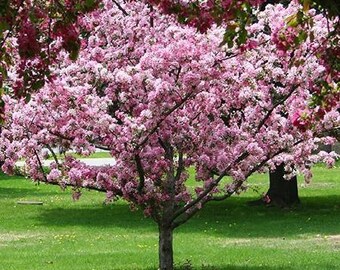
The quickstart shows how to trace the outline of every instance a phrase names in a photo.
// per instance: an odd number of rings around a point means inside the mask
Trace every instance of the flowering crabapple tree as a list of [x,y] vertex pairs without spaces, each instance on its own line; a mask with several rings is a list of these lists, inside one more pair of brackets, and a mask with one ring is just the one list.
[[[334,97],[336,86],[322,56],[327,49],[326,38],[329,30],[323,26],[326,18],[310,9],[309,14],[314,24],[304,42],[295,44],[300,29],[287,26],[286,18],[300,8],[296,3],[287,7],[268,5],[264,11],[256,14],[258,20],[247,29],[251,37],[244,46],[229,48],[220,45],[224,32],[224,27],[213,27],[206,33],[199,33],[195,29],[178,24],[174,18],[160,14],[158,10],[142,3],[117,3],[107,0],[102,8],[80,19],[78,23],[90,34],[82,39],[79,59],[73,63],[62,51],[58,56],[59,64],[54,66],[54,79],[33,94],[29,102],[5,96],[5,119],[0,142],[0,160],[4,161],[2,168],[6,173],[13,173],[16,160],[25,158],[25,172],[36,181],[73,188],[75,200],[80,196],[82,188],[105,191],[108,202],[122,197],[133,206],[140,208],[155,221],[159,229],[159,269],[173,269],[173,230],[188,220],[208,202],[225,199],[245,189],[247,178],[255,172],[265,172],[273,169],[284,161],[289,169],[293,165],[309,179],[311,175],[309,164],[324,160],[330,167],[334,162],[335,153],[315,152],[320,142],[328,144],[334,143],[334,138],[326,135],[339,126],[340,114],[336,109],[340,101],[332,99],[333,107],[326,104],[310,105],[310,100],[325,87],[320,81],[327,80]],[[67,155],[61,161],[53,151],[53,145],[75,150],[80,155],[87,156],[99,149],[108,150],[116,163],[110,166],[90,167],[73,156]],[[190,167],[195,167],[195,186],[187,184]],[[49,155],[54,156],[54,161],[47,170],[43,161]]]

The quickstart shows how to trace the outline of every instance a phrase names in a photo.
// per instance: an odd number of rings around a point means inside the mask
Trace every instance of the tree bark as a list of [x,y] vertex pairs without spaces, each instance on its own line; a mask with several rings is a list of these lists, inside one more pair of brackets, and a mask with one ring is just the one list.
[[275,171],[271,172],[269,176],[270,183],[269,184],[269,188],[266,194],[267,203],[277,205],[281,207],[291,206],[300,202],[298,195],[297,177],[295,176],[289,180],[284,179],[285,172],[283,163],[277,167]]
[[298,194],[297,176],[293,177],[289,180],[284,179],[285,172],[283,163],[277,167],[275,171],[271,172],[269,175],[269,188],[267,192],[264,197],[258,200],[248,202],[248,205],[252,206],[259,205],[270,205],[282,207],[288,207],[300,203],[300,200]]
[[173,270],[173,240],[173,228],[169,225],[165,224],[167,225],[159,225],[159,269],[162,270]]
[[[1,167],[4,163],[5,162],[0,160],[0,171],[2,171]],[[0,133],[1,135],[2,128],[0,124]]]
[[[1,168],[4,163],[4,161],[0,161],[0,172],[3,170]],[[2,128],[1,124],[0,127],[0,133],[1,135]]]

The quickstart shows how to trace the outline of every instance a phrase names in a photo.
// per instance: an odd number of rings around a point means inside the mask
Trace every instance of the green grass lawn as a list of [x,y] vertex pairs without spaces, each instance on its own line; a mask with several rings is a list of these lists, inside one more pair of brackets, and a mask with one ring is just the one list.
[[[130,212],[128,205],[120,201],[110,205],[103,205],[104,194],[86,191],[78,202],[72,201],[70,189],[64,192],[57,186],[38,185],[19,177],[8,177],[0,173],[0,270],[43,270],[56,269],[64,270],[135,269],[146,270],[157,269],[158,260],[157,247],[158,236],[156,226],[150,219],[144,218],[140,211]],[[221,270],[225,269],[248,270],[268,269],[273,270],[286,269],[290,270],[315,269],[340,269],[340,169],[327,170],[321,167],[315,167],[315,180],[308,186],[300,187],[301,206],[293,210],[287,210],[270,207],[248,207],[245,202],[259,198],[258,194],[251,190],[222,202],[212,203],[186,224],[176,230],[174,239],[175,261],[178,266],[190,265],[195,269]],[[255,175],[249,182],[261,192],[265,192],[268,184],[268,175]],[[42,201],[44,205],[20,205],[16,202],[21,200],[35,200]],[[300,185],[304,184],[300,178]]]
[[[86,157],[87,156],[82,156],[78,154],[72,152],[68,152],[65,154],[70,155],[71,155],[78,158],[112,158],[112,157],[109,152],[105,151],[101,152],[96,152]],[[57,157],[63,159],[64,157],[64,155],[57,154]],[[47,159],[53,159],[53,157],[51,156]]]
[[[93,159],[100,158],[112,158],[112,157],[109,152],[105,151],[101,152],[96,152],[88,156],[82,156],[73,152],[67,152],[66,155],[70,155],[76,157],[76,158],[85,159],[89,158]],[[63,154],[56,153],[56,155],[59,160],[63,160],[65,157],[65,155]],[[54,160],[54,159],[50,154],[47,159],[48,160]],[[20,161],[24,161],[26,159],[20,159]]]

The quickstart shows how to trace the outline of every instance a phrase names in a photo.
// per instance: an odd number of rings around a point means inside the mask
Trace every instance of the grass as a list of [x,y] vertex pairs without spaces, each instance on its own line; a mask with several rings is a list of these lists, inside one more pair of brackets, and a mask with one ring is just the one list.
[[[72,201],[70,189],[64,192],[54,186],[38,185],[19,177],[9,177],[0,173],[0,270],[86,270],[117,269],[146,270],[157,269],[157,228],[151,220],[143,217],[140,211],[131,212],[125,202],[119,201],[111,205],[103,205],[104,195],[96,192],[85,192],[80,200],[76,202]],[[328,170],[322,167],[315,167],[315,180],[308,187],[300,187],[300,197],[303,204],[297,208],[289,210],[261,207],[248,207],[245,202],[258,198],[258,194],[252,190],[224,201],[210,204],[186,224],[175,231],[174,247],[176,265],[182,269],[197,269],[220,270],[228,269],[245,270],[267,269],[272,270],[286,269],[290,270],[311,269],[340,269],[340,169]],[[254,175],[249,182],[261,192],[265,192],[268,184],[268,175]],[[21,200],[35,200],[44,202],[44,205],[20,205],[16,202]]]
[[[78,158],[112,158],[112,157],[109,152],[105,151],[101,151],[103,152],[96,152],[88,156],[82,156],[78,154],[72,152],[68,152],[65,154],[70,155],[71,155]],[[64,155],[58,154],[57,153],[57,157],[63,159],[64,157]],[[47,159],[53,159],[53,157],[51,156]]]
[[[70,155],[75,157],[78,158],[83,159],[87,159],[108,158],[112,158],[112,157],[109,152],[105,151],[101,151],[103,152],[98,152],[92,153],[92,154],[88,156],[84,156],[77,154],[73,152],[66,152],[66,155]],[[59,160],[63,160],[65,158],[65,154],[61,154],[57,153],[56,155]],[[54,160],[54,159],[50,154],[47,158],[47,160]],[[19,160],[22,161],[26,160],[23,158]]]

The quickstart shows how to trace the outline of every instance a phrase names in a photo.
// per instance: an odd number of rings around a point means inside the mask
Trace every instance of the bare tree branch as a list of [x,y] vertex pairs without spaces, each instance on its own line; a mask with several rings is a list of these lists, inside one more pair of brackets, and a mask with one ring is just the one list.
[[113,2],[124,15],[124,16],[128,16],[129,15],[128,12],[117,2],[118,1],[112,0]]
[[48,182],[48,180],[46,174],[44,170],[43,165],[36,150],[34,150],[34,153],[36,157],[41,171],[43,175],[44,181]]
[[46,145],[46,147],[51,153],[55,162],[56,162],[56,163],[58,167],[62,166],[60,164],[57,156],[50,145]]
[[180,178],[185,167],[184,166],[183,152],[180,149],[178,155],[178,164],[177,171],[175,177],[175,181],[178,182]]

